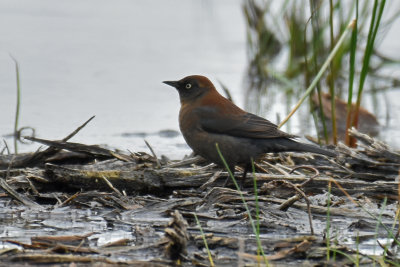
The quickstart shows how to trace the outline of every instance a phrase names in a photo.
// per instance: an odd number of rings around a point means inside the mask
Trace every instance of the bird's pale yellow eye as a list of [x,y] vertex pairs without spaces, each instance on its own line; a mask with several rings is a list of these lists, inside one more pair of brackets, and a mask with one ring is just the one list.
[[185,89],[189,89],[193,86],[189,83],[187,83],[185,87],[187,88]]

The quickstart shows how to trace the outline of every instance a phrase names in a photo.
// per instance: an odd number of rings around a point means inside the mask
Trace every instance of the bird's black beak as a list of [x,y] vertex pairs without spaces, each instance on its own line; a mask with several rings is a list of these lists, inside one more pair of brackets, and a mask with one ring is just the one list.
[[173,87],[177,88],[178,86],[178,81],[164,81],[162,82]]

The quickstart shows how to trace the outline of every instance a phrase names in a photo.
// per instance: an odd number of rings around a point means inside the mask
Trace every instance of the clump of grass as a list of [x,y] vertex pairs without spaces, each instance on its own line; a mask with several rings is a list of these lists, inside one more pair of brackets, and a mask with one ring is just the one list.
[[[370,25],[368,34],[367,43],[365,47],[364,57],[363,58],[362,67],[359,79],[359,86],[357,96],[356,106],[353,117],[351,119],[351,115],[346,116],[352,120],[352,126],[357,127],[359,119],[359,113],[361,102],[362,95],[364,88],[366,78],[369,72],[371,59],[374,53],[374,49],[375,41],[381,21],[382,15],[386,4],[386,0],[379,1],[375,0],[374,3]],[[355,146],[355,138],[351,138],[349,142],[350,146]],[[353,49],[351,52],[355,53],[357,51]],[[358,0],[356,2],[357,8],[358,10]],[[352,109],[348,109],[349,114]],[[351,40],[357,42],[357,39],[353,40]],[[353,73],[356,70],[352,69]]]
[[298,102],[289,114],[279,125],[279,127],[283,126],[289,119],[297,110],[307,97],[310,95],[317,85],[323,74],[328,67],[329,65],[332,61],[338,50],[340,49],[341,45],[345,40],[347,33],[352,29],[354,25],[354,21],[352,21],[343,33],[340,39],[332,51],[329,55],[327,59],[324,63],[317,75]]
[[[381,27],[387,28],[400,15],[400,9],[392,17],[381,19],[385,6],[385,0],[363,1],[361,6],[355,1],[292,1],[285,1],[279,2],[268,0],[261,3],[253,0],[245,1],[243,8],[247,24],[247,52],[249,60],[248,77],[248,87],[251,91],[255,89],[270,97],[274,97],[267,89],[278,87],[286,93],[287,97],[300,98],[303,94],[303,88],[310,88],[311,81],[316,81],[308,95],[317,92],[320,101],[322,92],[329,92],[331,97],[330,127],[320,104],[320,109],[315,113],[313,102],[309,101],[315,124],[318,129],[322,126],[323,138],[320,140],[328,141],[328,128],[332,129],[333,144],[337,142],[337,124],[335,108],[335,96],[341,97],[347,94],[349,103],[346,127],[357,126],[359,109],[363,93],[372,86],[365,82],[368,75],[385,82],[382,86],[386,87],[397,79],[393,77],[381,76],[379,71],[384,65],[394,62],[391,58],[383,57],[375,50],[375,41]],[[347,26],[355,18],[355,27],[351,38],[345,40],[329,63],[329,67],[318,79],[314,78],[319,74],[328,55],[334,50]],[[356,110],[350,109],[354,94],[357,94]],[[357,93],[353,90],[355,81],[359,81]],[[364,57],[356,56],[365,50]],[[350,145],[350,140],[347,136],[346,142]],[[369,32],[365,29],[369,24]]]

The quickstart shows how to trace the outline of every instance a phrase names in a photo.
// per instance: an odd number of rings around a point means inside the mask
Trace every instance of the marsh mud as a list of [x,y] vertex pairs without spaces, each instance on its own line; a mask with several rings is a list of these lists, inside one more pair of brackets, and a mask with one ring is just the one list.
[[[186,266],[209,266],[210,262],[203,237],[206,241],[213,261],[218,266],[241,266],[267,262],[272,266],[315,266],[372,265],[378,263],[399,264],[397,252],[398,244],[398,174],[400,163],[400,154],[368,136],[352,131],[352,135],[358,139],[359,147],[355,149],[340,145],[335,148],[338,153],[337,159],[303,153],[268,154],[255,165],[255,172],[245,181],[237,181],[242,188],[239,192],[226,171],[197,157],[189,157],[179,161],[173,161],[144,153],[113,151],[100,147],[68,142],[71,135],[60,141],[32,139],[49,147],[45,150],[25,154],[0,156],[0,207],[0,265],[68,266],[72,263],[81,266],[131,265],[136,266],[169,266],[179,264]],[[259,233],[260,242],[265,257],[258,251],[257,240],[243,198]],[[241,168],[235,170],[235,177],[241,177]],[[257,201],[255,195],[254,182],[253,175],[257,184]]]

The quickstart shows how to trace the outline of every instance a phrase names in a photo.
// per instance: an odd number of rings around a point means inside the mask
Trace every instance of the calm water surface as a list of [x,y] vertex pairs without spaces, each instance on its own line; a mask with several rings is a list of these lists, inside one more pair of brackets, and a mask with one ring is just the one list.
[[[12,132],[15,108],[15,69],[9,53],[19,61],[21,72],[22,95],[21,126],[33,126],[40,137],[54,139],[62,138],[91,116],[96,114],[96,119],[71,141],[93,144],[98,143],[135,151],[146,150],[142,135],[130,135],[130,133],[147,133],[146,138],[158,152],[179,157],[188,151],[182,137],[164,138],[154,133],[167,129],[178,130],[177,118],[179,107],[178,93],[160,82],[164,80],[178,79],[190,74],[202,74],[223,81],[232,91],[236,99],[240,99],[242,74],[246,64],[245,49],[245,29],[239,1],[224,0],[220,1],[164,1],[158,0],[122,1],[14,1],[0,2],[0,33],[2,37],[0,41],[0,85],[1,95],[0,136]],[[33,150],[32,146],[20,146],[20,150]]]
[[[167,137],[159,131],[169,130],[179,131],[177,119],[179,108],[178,94],[175,90],[161,83],[164,80],[178,79],[191,74],[201,74],[209,76],[214,82],[221,81],[230,89],[236,104],[249,110],[254,109],[251,105],[244,107],[243,79],[246,68],[246,31],[239,0],[168,0],[120,0],[116,1],[94,0],[73,0],[65,1],[43,0],[1,0],[0,5],[0,136],[11,133],[13,129],[15,106],[15,67],[10,54],[19,61],[22,90],[22,105],[20,126],[33,126],[39,138],[62,139],[94,114],[95,119],[70,141],[90,144],[103,144],[131,151],[148,151],[143,139],[148,140],[156,152],[174,158],[179,158],[190,152],[181,135]],[[113,238],[130,238],[131,230],[123,232],[106,231],[107,224],[102,215],[89,210],[85,214],[60,208],[37,214],[37,223],[26,224],[32,213],[22,210],[16,218],[7,208],[8,204],[4,199],[0,204],[4,212],[0,214],[3,224],[2,237],[28,242],[30,237],[35,235],[72,234],[88,230],[84,227],[89,217],[91,230],[105,232],[95,237],[105,244]],[[383,109],[377,113],[384,130],[380,138],[398,147],[400,118],[400,90],[393,90],[386,94],[380,94],[378,103]],[[397,23],[388,34],[392,37],[381,44],[381,51],[400,60],[400,27]],[[287,112],[283,106],[262,111],[261,115],[275,121],[277,111],[283,117]],[[290,132],[302,135],[308,131],[298,122],[293,122]],[[33,151],[38,145],[19,145],[20,151]],[[399,69],[393,68],[390,73],[400,77]],[[11,147],[13,139],[4,137]],[[373,107],[367,97],[365,105]],[[279,98],[275,101],[285,103],[285,99]],[[386,117],[387,108],[392,112]]]
[[[230,89],[236,103],[243,107],[244,100],[243,79],[246,67],[246,33],[240,0],[199,1],[179,0],[140,0],[132,1],[78,0],[64,1],[42,0],[2,0],[0,4],[0,78],[0,136],[11,133],[13,129],[16,97],[15,68],[10,54],[18,60],[20,67],[22,94],[22,104],[20,126],[33,126],[38,137],[52,139],[63,138],[91,116],[96,115],[95,119],[70,141],[90,144],[107,144],[113,147],[135,151],[148,151],[144,143],[144,137],[153,146],[157,154],[165,154],[173,158],[180,158],[190,151],[180,135],[166,138],[158,131],[169,130],[179,131],[177,119],[179,108],[178,94],[175,90],[161,83],[165,80],[179,79],[189,74],[201,74],[209,76],[214,82],[221,81]],[[400,117],[392,116],[386,127],[390,130],[381,135],[383,139],[390,142],[399,137]],[[399,59],[399,39],[381,44]],[[33,151],[36,145],[19,145],[20,151]],[[275,112],[260,114],[271,119],[276,118]],[[400,110],[400,101],[392,101],[393,109]],[[389,99],[400,97],[399,92],[393,92]],[[302,131],[295,127],[290,130],[296,134]],[[12,139],[4,137],[12,148]],[[391,32],[400,30],[394,26]],[[287,112],[281,110],[283,117]]]

